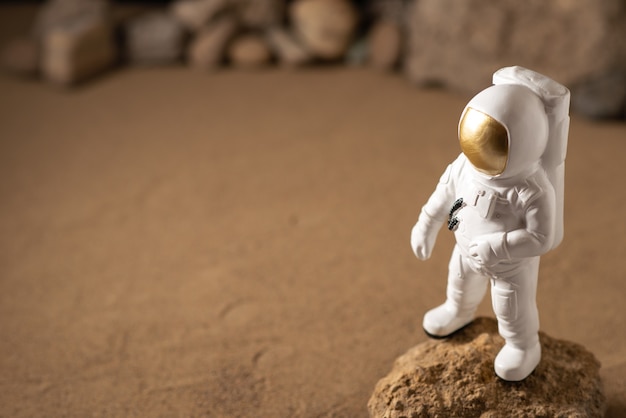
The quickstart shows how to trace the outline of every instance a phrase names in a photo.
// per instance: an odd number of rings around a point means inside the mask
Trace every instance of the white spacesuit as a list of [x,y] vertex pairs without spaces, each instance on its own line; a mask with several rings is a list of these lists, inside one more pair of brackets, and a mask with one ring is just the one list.
[[563,232],[563,173],[569,121],[569,92],[565,87],[542,75],[520,67],[507,67],[494,73],[494,85],[482,91],[471,100],[462,113],[458,131],[462,153],[445,171],[435,191],[422,209],[411,235],[411,246],[419,259],[429,259],[439,230],[444,223],[455,233],[456,243],[450,262],[446,299],[445,303],[427,312],[423,320],[423,326],[428,335],[444,338],[471,322],[490,281],[493,307],[505,345],[495,359],[495,371],[503,380],[516,381],[525,379],[537,366],[542,355],[538,337],[539,321],[535,298],[540,256],[560,244]]

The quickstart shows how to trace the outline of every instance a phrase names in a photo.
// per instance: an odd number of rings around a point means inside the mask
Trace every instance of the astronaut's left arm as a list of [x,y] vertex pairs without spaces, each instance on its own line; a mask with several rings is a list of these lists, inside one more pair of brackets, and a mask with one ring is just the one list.
[[525,224],[523,228],[499,233],[488,234],[480,237],[470,244],[469,252],[471,257],[481,264],[489,266],[494,265],[501,261],[539,256],[545,253],[551,249],[554,236],[553,227],[555,220],[555,198],[552,188],[545,188],[535,195],[532,200],[523,205]]
[[525,228],[516,230],[506,233],[504,243],[506,251],[510,258],[517,259],[538,256],[547,252],[551,249],[554,236],[553,231],[555,219],[555,201],[553,193],[544,193],[528,205],[525,214],[526,224]]

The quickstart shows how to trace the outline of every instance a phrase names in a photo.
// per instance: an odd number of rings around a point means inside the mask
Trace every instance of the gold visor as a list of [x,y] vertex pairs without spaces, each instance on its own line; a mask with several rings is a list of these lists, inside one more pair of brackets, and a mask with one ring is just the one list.
[[488,175],[495,176],[504,172],[508,158],[509,142],[507,130],[502,124],[490,116],[484,113],[468,107],[462,117],[459,127],[459,138],[462,151],[476,169]]

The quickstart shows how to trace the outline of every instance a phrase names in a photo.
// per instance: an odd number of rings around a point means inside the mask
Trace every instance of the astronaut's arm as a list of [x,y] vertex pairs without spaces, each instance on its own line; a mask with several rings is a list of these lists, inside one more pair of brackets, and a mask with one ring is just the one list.
[[454,168],[452,163],[448,167],[442,176],[435,190],[426,203],[422,208],[417,222],[414,226],[411,233],[411,246],[415,254],[419,259],[424,260],[429,258],[435,243],[437,235],[443,224],[446,220],[451,205],[454,200],[452,172]]
[[526,215],[526,228],[512,231],[506,234],[506,244],[510,258],[522,258],[538,256],[548,252],[552,246],[552,241],[554,237],[553,231],[555,219],[554,200],[554,196],[550,194],[544,194],[542,198],[538,199],[527,208]]
[[511,231],[486,235],[470,244],[470,255],[482,264],[491,265],[504,260],[526,258],[542,255],[551,249],[553,237],[553,232],[555,199],[553,194],[544,193],[525,207],[525,227]]

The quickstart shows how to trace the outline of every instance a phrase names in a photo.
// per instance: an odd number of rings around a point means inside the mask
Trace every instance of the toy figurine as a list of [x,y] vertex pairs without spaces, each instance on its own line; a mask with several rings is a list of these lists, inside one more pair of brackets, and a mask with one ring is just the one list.
[[434,192],[422,209],[411,235],[411,245],[416,256],[423,261],[430,257],[439,230],[444,223],[454,233],[456,241],[450,263],[445,303],[427,312],[423,320],[423,328],[431,337],[446,337],[470,323],[490,281],[493,308],[498,321],[499,332],[506,342],[494,361],[495,373],[506,381],[521,381],[532,373],[541,359],[541,348],[538,336],[539,322],[536,300],[536,290],[540,256],[559,245],[563,235],[563,209],[564,165],[569,124],[569,92],[567,88],[543,75],[521,67],[507,67],[496,72],[493,77],[494,85],[477,94],[465,107],[458,126],[458,133],[462,153],[447,167]]

